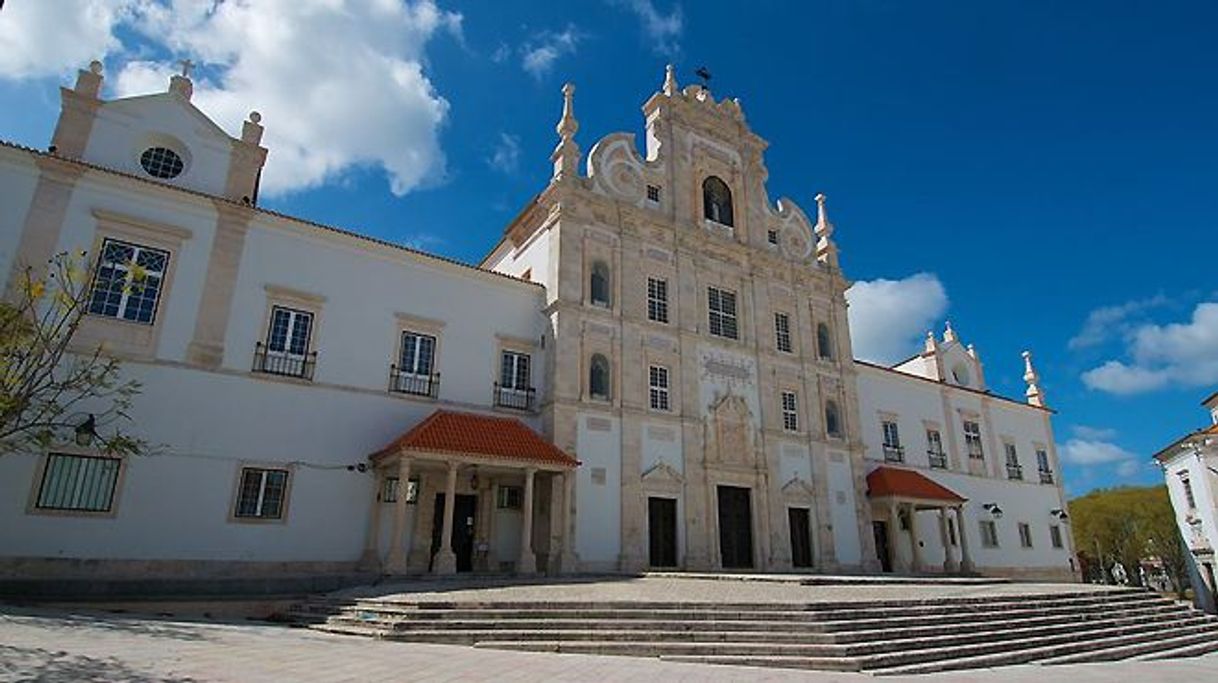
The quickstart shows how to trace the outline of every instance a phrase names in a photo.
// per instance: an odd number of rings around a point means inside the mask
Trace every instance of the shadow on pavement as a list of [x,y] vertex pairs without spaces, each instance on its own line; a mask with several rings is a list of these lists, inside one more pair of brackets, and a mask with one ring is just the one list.
[[0,645],[0,678],[7,678],[12,675],[19,676],[15,680],[39,682],[104,682],[121,681],[133,683],[193,683],[196,679],[188,677],[164,676],[134,669],[122,662],[112,658],[97,658],[35,648],[24,648],[5,645]]

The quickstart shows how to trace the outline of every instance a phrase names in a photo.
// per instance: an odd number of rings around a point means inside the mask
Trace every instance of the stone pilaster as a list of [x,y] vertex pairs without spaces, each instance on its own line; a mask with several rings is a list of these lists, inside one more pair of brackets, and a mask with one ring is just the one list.
[[[30,205],[24,221],[20,243],[10,273],[6,291],[9,297],[14,296],[22,285],[28,268],[31,279],[40,280],[46,275],[48,262],[57,251],[66,215],[75,186],[85,170],[83,166],[51,157],[36,156],[35,160],[40,172]],[[88,254],[90,264],[96,255]]]
[[254,214],[252,209],[216,200],[217,219],[192,340],[187,347],[187,362],[204,368],[213,369],[220,367],[224,361],[225,342],[235,286],[243,256],[245,237]]

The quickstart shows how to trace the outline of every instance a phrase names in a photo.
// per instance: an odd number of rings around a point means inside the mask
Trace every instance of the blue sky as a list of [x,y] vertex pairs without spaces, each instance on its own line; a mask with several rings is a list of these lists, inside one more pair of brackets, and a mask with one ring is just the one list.
[[575,81],[580,143],[585,152],[607,132],[642,130],[640,106],[661,83],[664,63],[674,62],[683,83],[706,64],[716,96],[739,96],[751,127],[769,141],[770,197],[789,196],[808,209],[816,192],[826,192],[846,275],[863,283],[854,306],[880,312],[855,331],[861,353],[883,361],[916,348],[920,334],[950,317],[963,340],[977,344],[992,390],[1022,396],[1020,350],[1032,349],[1052,407],[1071,494],[1113,484],[1159,482],[1148,455],[1207,419],[1197,403],[1218,388],[1218,282],[1212,273],[1218,238],[1212,206],[1218,193],[1217,3],[1162,0],[961,2],[858,0],[735,3],[638,0],[529,3],[268,0],[220,3],[186,0],[8,0],[0,21],[0,138],[44,147],[57,113],[57,87],[94,56],[104,56],[109,96],[161,89],[175,58],[196,60],[196,102],[234,133],[248,110],[262,111],[271,155],[266,206],[476,262],[548,177],[563,81]]

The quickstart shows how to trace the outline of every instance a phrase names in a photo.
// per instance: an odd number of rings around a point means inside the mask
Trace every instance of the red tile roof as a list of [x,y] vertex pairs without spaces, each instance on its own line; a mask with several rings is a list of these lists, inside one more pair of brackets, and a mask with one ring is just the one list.
[[443,410],[437,410],[421,422],[372,456],[374,460],[399,451],[412,451],[463,455],[576,468],[580,462],[546,440],[518,419]]
[[938,500],[950,502],[963,502],[968,500],[916,471],[885,466],[880,466],[867,475],[868,495],[873,498],[892,496],[925,500]]

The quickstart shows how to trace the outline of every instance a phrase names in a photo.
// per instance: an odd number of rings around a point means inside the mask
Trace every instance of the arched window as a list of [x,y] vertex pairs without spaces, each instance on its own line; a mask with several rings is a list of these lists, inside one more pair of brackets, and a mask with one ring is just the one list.
[[826,433],[830,436],[838,437],[842,435],[841,424],[841,418],[839,408],[835,401],[830,400],[825,403],[825,425]]
[[593,398],[604,399],[610,399],[610,369],[608,359],[603,354],[594,354],[591,359],[589,373],[589,393]]
[[710,176],[703,182],[704,210],[704,217],[722,225],[734,226],[731,191],[726,183],[716,176]]
[[591,267],[590,286],[590,299],[593,304],[607,307],[610,306],[610,275],[609,266],[603,261],[594,261]]
[[819,358],[824,359],[833,360],[834,353],[830,331],[828,325],[822,322],[817,324],[817,350]]

